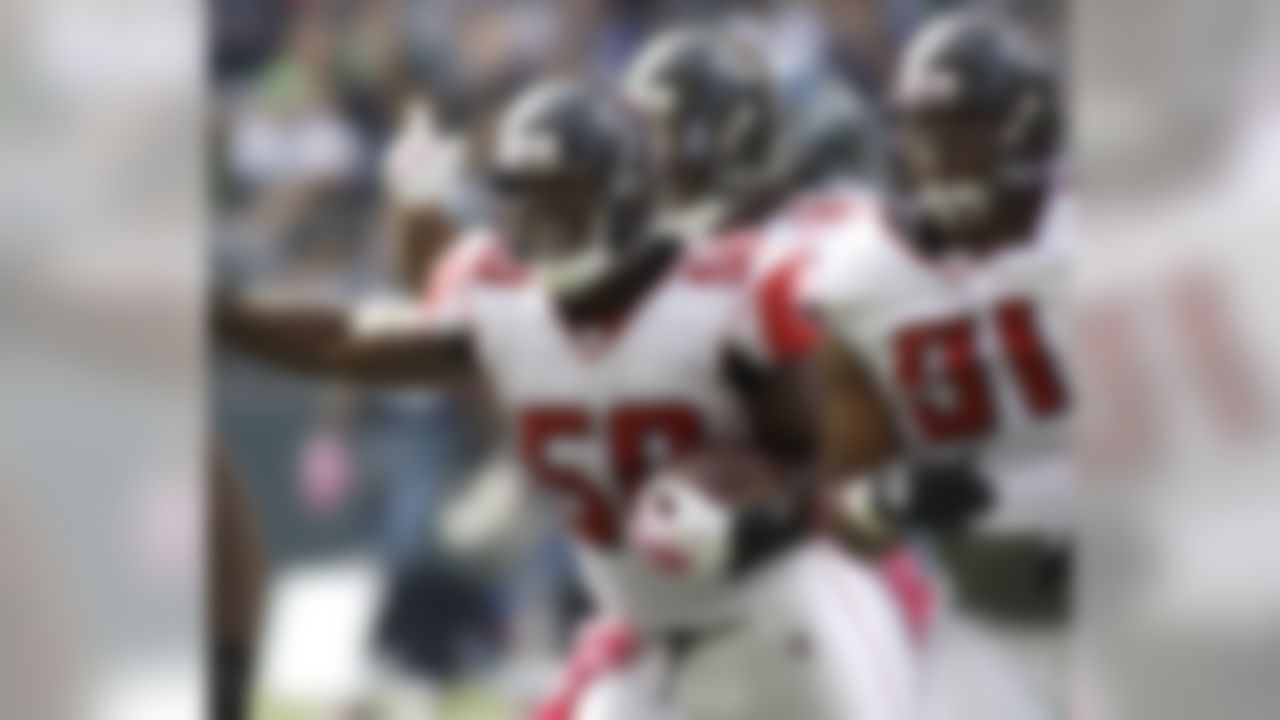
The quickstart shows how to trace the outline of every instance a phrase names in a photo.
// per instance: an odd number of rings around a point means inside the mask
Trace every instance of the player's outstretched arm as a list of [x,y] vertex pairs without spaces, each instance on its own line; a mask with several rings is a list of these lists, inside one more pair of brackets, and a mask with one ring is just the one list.
[[305,374],[376,384],[442,384],[469,376],[475,366],[471,344],[465,332],[439,330],[422,323],[404,322],[386,323],[380,328],[362,327],[355,310],[338,304],[267,301],[244,297],[224,297],[215,301],[213,321],[215,336],[274,365]]

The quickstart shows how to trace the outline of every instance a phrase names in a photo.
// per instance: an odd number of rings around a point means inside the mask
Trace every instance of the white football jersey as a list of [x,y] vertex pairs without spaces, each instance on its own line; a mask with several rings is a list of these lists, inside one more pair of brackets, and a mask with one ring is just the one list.
[[475,342],[482,366],[527,477],[555,494],[564,504],[590,588],[604,610],[622,613],[641,626],[701,623],[726,613],[722,584],[672,579],[651,568],[623,547],[629,506],[639,484],[662,463],[713,441],[741,439],[748,421],[724,372],[724,358],[731,345],[767,362],[798,351],[796,332],[787,325],[800,269],[752,275],[756,239],[728,240],[690,253],[609,331],[577,332],[563,321],[546,290],[531,280],[492,236],[476,235],[460,241],[442,263],[427,291],[427,313],[434,321],[465,328]]
[[927,258],[890,226],[881,206],[864,207],[839,228],[825,234],[803,283],[802,297],[821,314],[825,325],[869,367],[890,406],[909,455],[924,460],[970,459],[996,485],[997,505],[979,524],[979,530],[1066,533],[1071,521],[1071,474],[1068,419],[1071,402],[1067,360],[1068,206],[1061,198],[1051,204],[1035,236],[980,258],[954,256]]
[[[858,185],[849,184],[806,192],[794,197],[783,209],[754,232],[760,237],[760,247],[754,254],[753,273],[758,277],[770,272],[776,272],[779,264],[791,262],[808,262],[816,252],[822,240],[852,220],[855,215],[869,207],[874,200],[870,190]],[[799,303],[798,297],[792,300]]]

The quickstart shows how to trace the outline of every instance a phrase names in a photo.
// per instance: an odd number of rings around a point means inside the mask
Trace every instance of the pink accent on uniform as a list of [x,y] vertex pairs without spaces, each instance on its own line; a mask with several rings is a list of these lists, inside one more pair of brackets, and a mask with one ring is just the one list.
[[453,246],[447,249],[444,256],[424,283],[423,296],[423,306],[428,315],[437,313],[463,289],[470,280],[477,262],[478,250],[468,241],[454,241]]
[[481,283],[500,285],[515,285],[527,280],[527,272],[505,252],[495,237],[487,235],[480,237],[463,238],[454,241],[425,282],[422,294],[423,306],[428,315],[438,314],[472,283]]
[[639,648],[639,639],[627,624],[618,619],[609,618],[592,620],[581,630],[572,650],[565,672],[557,688],[530,716],[530,720],[574,720],[586,691],[596,679],[625,665],[634,658]]
[[475,280],[491,285],[504,286],[513,286],[523,284],[529,277],[527,270],[506,253],[493,246],[489,246],[476,263]]
[[926,637],[931,627],[936,607],[936,598],[934,590],[921,568],[917,559],[908,549],[902,548],[891,553],[880,561],[880,571],[904,616],[913,637],[920,641]]
[[843,574],[843,570],[833,556],[828,556],[832,566],[831,578],[837,592],[851,608],[850,616],[865,644],[870,649],[874,661],[871,665],[875,674],[877,683],[885,692],[887,697],[895,699],[891,712],[892,716],[901,720],[908,720],[908,715],[902,707],[902,701],[889,677],[889,667],[884,650],[868,629],[861,595],[856,587]]

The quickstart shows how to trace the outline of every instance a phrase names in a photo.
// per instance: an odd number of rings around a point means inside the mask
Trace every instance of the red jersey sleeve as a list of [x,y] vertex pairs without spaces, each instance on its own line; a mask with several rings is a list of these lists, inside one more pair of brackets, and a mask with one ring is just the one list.
[[784,259],[765,273],[754,288],[753,295],[754,311],[757,316],[764,348],[769,358],[778,361],[789,361],[803,356],[812,351],[818,339],[818,327],[806,313],[799,297],[803,276],[809,262],[809,254],[796,254]]
[[730,339],[733,346],[765,364],[788,362],[803,357],[812,351],[818,340],[818,327],[805,311],[799,296],[803,278],[809,264],[809,253],[796,249],[772,260],[756,270],[745,286],[746,294],[745,301],[730,332]]

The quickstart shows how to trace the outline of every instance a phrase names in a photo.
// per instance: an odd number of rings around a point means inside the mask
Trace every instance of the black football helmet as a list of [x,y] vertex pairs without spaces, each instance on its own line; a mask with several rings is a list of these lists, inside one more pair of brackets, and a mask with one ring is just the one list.
[[1053,179],[1063,127],[1057,79],[1041,49],[1014,23],[990,11],[964,10],[940,16],[925,25],[911,40],[898,66],[890,100],[893,167],[907,213],[949,242],[970,242],[999,225],[998,217],[1012,205],[1027,205],[1026,199],[1041,197]]
[[780,137],[784,144],[789,186],[793,192],[807,192],[850,183],[875,187],[881,180],[884,172],[883,145],[878,119],[870,106],[854,89],[834,76],[822,76],[804,85],[787,114]]
[[640,225],[630,216],[639,210],[638,186],[629,170],[633,163],[623,124],[617,114],[585,88],[563,81],[547,81],[535,85],[518,95],[500,117],[491,152],[492,175],[498,192],[502,226],[514,252],[553,292],[570,294],[600,277]]
[[624,97],[642,129],[650,165],[661,195],[662,212],[704,217],[691,223],[706,231],[735,211],[733,204],[769,180],[775,160],[777,114],[772,85],[761,62],[739,40],[726,33],[699,27],[681,27],[658,35],[641,50],[626,72]]

